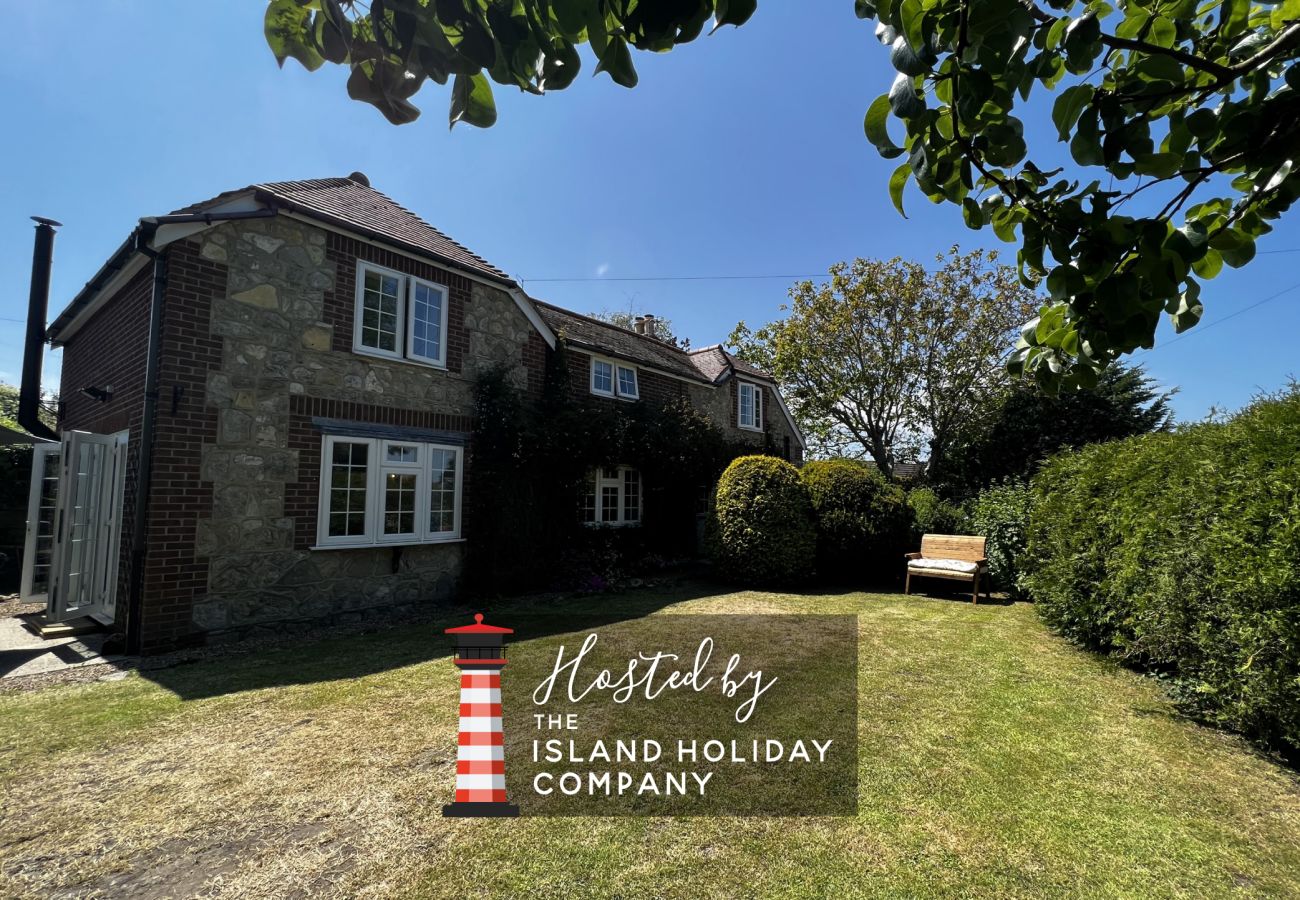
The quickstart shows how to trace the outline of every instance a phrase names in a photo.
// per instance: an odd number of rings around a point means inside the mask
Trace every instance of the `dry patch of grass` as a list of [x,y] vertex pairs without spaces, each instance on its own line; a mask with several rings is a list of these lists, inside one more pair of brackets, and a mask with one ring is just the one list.
[[1300,893],[1300,790],[1296,777],[1232,737],[1180,720],[1154,683],[1075,650],[1045,632],[1029,606],[988,606],[896,595],[694,594],[683,592],[592,600],[592,610],[671,613],[853,612],[860,620],[860,814],[855,818],[787,819],[682,818],[446,820],[439,813],[454,784],[457,679],[439,623],[128,676],[122,681],[0,696],[0,896],[243,897],[513,896],[1004,895],[1283,895]]

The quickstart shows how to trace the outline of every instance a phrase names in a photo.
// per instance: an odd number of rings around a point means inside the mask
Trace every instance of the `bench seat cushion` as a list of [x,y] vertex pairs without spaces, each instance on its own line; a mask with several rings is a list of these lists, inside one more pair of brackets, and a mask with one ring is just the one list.
[[950,573],[974,574],[978,568],[978,564],[972,561],[944,559],[921,558],[909,560],[908,567],[912,572],[923,574],[927,570]]

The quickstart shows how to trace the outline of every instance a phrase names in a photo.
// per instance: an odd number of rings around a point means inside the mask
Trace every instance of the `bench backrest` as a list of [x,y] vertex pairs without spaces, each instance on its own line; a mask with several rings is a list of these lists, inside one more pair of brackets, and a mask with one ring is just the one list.
[[957,560],[976,561],[985,558],[986,537],[980,536],[926,534],[922,536],[921,553],[923,558],[953,559]]

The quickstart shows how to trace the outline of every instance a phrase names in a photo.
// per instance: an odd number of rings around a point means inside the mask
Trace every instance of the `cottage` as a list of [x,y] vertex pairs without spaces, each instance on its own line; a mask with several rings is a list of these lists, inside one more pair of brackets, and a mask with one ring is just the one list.
[[[349,611],[452,597],[475,534],[462,513],[474,489],[474,388],[479,372],[503,367],[524,398],[540,397],[548,360],[564,344],[574,391],[610,404],[685,400],[737,438],[800,462],[804,443],[771,378],[715,346],[689,352],[659,338],[649,315],[627,330],[533,299],[510,277],[371,187],[364,175],[255,185],[141,223],[47,330],[44,338],[64,352],[58,441],[38,448],[30,510],[25,594],[46,599],[51,622],[88,616],[123,634],[129,649],[150,652],[278,622],[325,619]],[[596,471],[578,513],[593,525],[635,525],[641,514],[639,472],[625,465]]]

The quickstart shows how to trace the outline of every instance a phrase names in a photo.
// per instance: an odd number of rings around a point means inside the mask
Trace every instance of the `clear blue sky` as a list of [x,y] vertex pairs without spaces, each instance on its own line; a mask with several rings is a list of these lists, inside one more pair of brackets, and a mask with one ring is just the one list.
[[[374,185],[519,279],[533,295],[582,311],[627,307],[668,317],[698,346],[724,340],[738,319],[760,323],[776,316],[791,279],[632,282],[612,280],[637,276],[748,275],[812,276],[851,256],[930,258],[950,245],[999,247],[1012,262],[1015,248],[965,228],[957,208],[933,206],[909,187],[907,221],[893,211],[885,187],[894,163],[878,158],[861,131],[865,109],[893,80],[886,54],[848,0],[764,2],[748,25],[719,32],[665,55],[635,54],[641,85],[629,92],[586,70],[571,89],[537,99],[497,86],[499,121],[493,129],[446,128],[447,89],[428,84],[416,99],[425,115],[415,124],[394,128],[370,107],[346,99],[342,68],[307,73],[291,60],[279,71],[261,35],[262,2],[182,3],[108,0],[79,6],[74,20],[62,4],[19,3],[8,10],[3,73],[3,212],[0,229],[0,379],[17,383],[30,267],[32,213],[64,222],[57,241],[51,316],[64,306],[129,232],[137,219],[255,182],[367,173]],[[1206,285],[1204,323],[1179,341],[1138,356],[1163,385],[1182,389],[1174,404],[1181,419],[1198,419],[1213,405],[1232,408],[1300,373],[1300,288],[1250,311],[1245,307],[1300,282],[1300,253],[1270,252]],[[1300,248],[1300,214],[1260,242],[1263,252]],[[1049,123],[1033,122],[1029,137],[1055,136]],[[59,367],[56,353],[46,365],[52,383]]]

